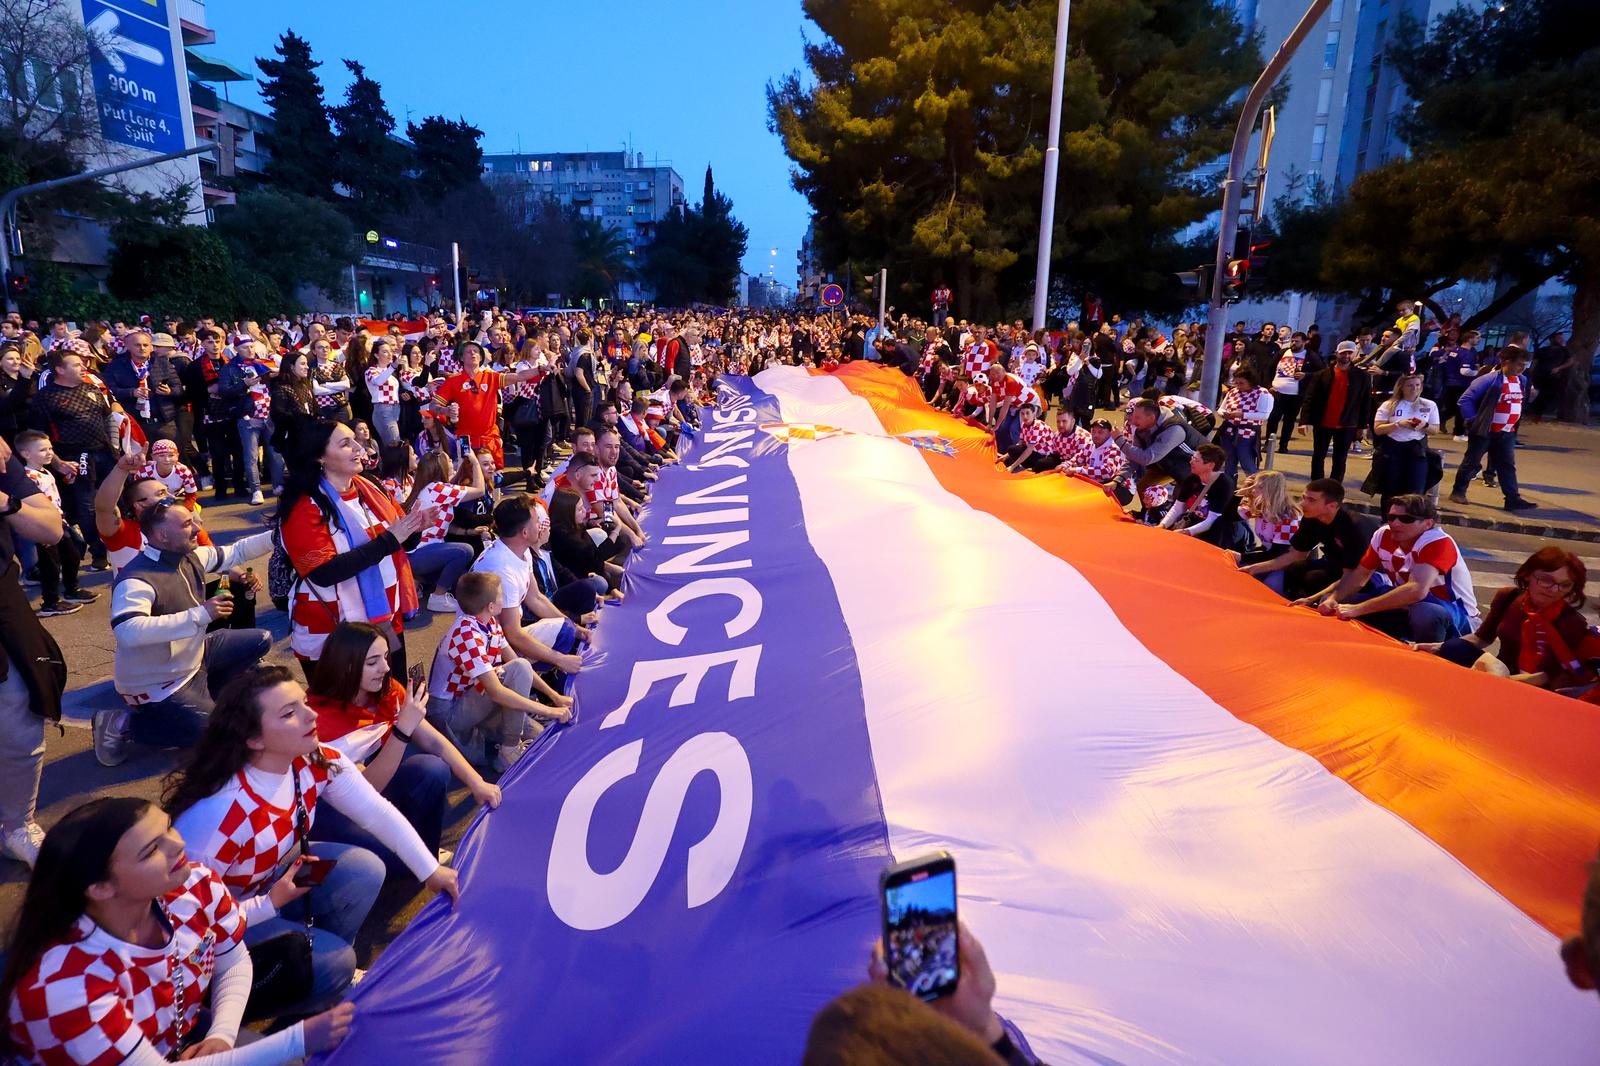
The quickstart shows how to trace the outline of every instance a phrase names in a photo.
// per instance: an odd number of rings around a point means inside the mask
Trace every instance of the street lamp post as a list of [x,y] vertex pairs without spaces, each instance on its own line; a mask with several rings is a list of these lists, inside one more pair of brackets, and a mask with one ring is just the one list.
[[1251,136],[1267,95],[1303,41],[1330,6],[1330,0],[1313,0],[1305,14],[1279,48],[1247,94],[1234,138],[1224,185],[1220,229],[1211,289],[1199,401],[1215,407],[1220,383],[1225,310],[1223,289],[1228,260],[1236,237],[1245,161]]
[[12,265],[11,250],[16,230],[14,215],[17,203],[22,197],[202,153],[215,150],[215,144],[203,144],[181,150],[100,169],[13,188],[0,195],[0,274],[4,275],[6,285],[5,304],[7,312],[17,310],[11,295],[9,281]]
[[1071,0],[1059,0],[1053,67],[1050,116],[1044,165],[1044,174],[1033,308],[1033,330],[1045,329],[1050,273],[1050,260],[1059,167],[1059,142]]

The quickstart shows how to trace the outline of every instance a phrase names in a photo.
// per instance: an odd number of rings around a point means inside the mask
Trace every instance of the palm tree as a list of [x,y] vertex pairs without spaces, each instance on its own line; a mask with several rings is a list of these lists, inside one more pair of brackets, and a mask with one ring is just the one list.
[[574,295],[583,300],[617,299],[621,284],[633,277],[634,273],[627,240],[618,232],[609,228],[597,219],[579,218],[575,235],[577,265]]

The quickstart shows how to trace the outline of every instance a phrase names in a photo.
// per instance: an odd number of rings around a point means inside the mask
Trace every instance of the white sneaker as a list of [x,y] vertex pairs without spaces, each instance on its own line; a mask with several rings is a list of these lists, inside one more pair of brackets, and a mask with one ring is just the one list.
[[32,869],[36,863],[39,852],[45,837],[45,832],[36,822],[28,821],[7,833],[0,848],[3,853],[25,864]]
[[426,606],[429,611],[437,613],[454,613],[458,608],[456,600],[449,592],[435,591],[428,598]]
[[262,505],[266,502],[263,494],[259,488],[252,493],[249,502],[253,505]]
[[1455,435],[1452,439],[1456,442],[1464,443],[1468,442],[1468,437],[1465,435]]
[[213,480],[208,476],[199,477],[198,486],[201,490],[209,490],[213,489]]

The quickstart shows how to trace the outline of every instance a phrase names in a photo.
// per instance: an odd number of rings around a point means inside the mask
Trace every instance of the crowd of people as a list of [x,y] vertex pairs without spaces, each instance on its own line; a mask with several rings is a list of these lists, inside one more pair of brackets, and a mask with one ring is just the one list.
[[[1469,445],[1451,499],[1461,499],[1483,462],[1516,507],[1515,440],[1524,405],[1538,401],[1520,337],[1482,373],[1473,335],[1426,329],[1407,306],[1388,333],[1339,341],[1325,359],[1320,336],[1271,327],[1229,335],[1228,389],[1214,411],[1194,398],[1203,330],[1092,319],[1056,334],[953,320],[945,289],[934,297],[933,319],[720,312],[431,315],[409,324],[297,315],[266,322],[0,323],[0,763],[0,826],[5,854],[35,868],[0,982],[10,1051],[35,1062],[161,1061],[179,1053],[224,1055],[229,1062],[280,1062],[335,1045],[352,1022],[343,994],[358,977],[353,943],[385,880],[405,876],[453,897],[460,891],[442,844],[447,792],[457,786],[491,809],[501,802],[495,780],[571,710],[570,681],[645,532],[640,517],[659,475],[696,433],[719,374],[874,360],[916,379],[930,403],[993,431],[998,459],[1010,471],[1057,472],[1099,485],[1138,520],[1211,543],[1288,600],[1343,618],[1359,618],[1452,662],[1592,699],[1597,643],[1583,616],[1586,575],[1581,560],[1554,546],[1533,555],[1481,618],[1461,552],[1437,521],[1440,466],[1426,442],[1453,413]],[[180,753],[158,803],[94,799],[44,833],[34,818],[48,722],[59,718],[68,662],[40,618],[73,613],[102,596],[79,579],[108,572],[116,702],[93,713],[94,758],[115,767],[138,745]],[[1365,438],[1379,451],[1369,487],[1384,503],[1381,529],[1344,506],[1346,455]],[[1311,435],[1315,475],[1295,501],[1282,472],[1261,468],[1264,447],[1287,448],[1298,433]],[[216,546],[206,530],[206,505],[259,507],[267,529]],[[405,630],[424,611],[450,620],[430,664],[412,663]],[[295,670],[272,662],[265,610],[286,613]],[[270,1038],[232,1050],[244,1022],[287,1020]],[[1007,1056],[991,1018],[972,1028]]]

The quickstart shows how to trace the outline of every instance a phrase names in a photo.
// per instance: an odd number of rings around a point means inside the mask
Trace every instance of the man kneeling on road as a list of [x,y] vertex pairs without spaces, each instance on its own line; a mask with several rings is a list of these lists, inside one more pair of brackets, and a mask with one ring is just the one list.
[[[1346,573],[1332,593],[1318,607],[1321,613],[1347,620],[1359,618],[1390,635],[1416,643],[1436,643],[1471,632],[1478,626],[1479,618],[1471,576],[1453,538],[1435,527],[1437,512],[1431,500],[1417,493],[1398,496],[1388,505],[1385,527],[1375,533],[1358,567]],[[1387,579],[1382,588],[1360,592],[1375,573]]]
[[[1290,541],[1288,550],[1280,555],[1241,567],[1242,571],[1256,577],[1270,588],[1300,605],[1317,606],[1332,593],[1341,579],[1359,566],[1374,532],[1371,520],[1364,521],[1344,507],[1345,489],[1341,482],[1325,478],[1308,482],[1301,497],[1302,519]],[[1312,556],[1320,548],[1319,557]]]
[[226,590],[206,599],[206,581],[225,574],[236,589],[251,579],[241,568],[245,561],[266,555],[271,550],[271,532],[258,533],[222,548],[200,545],[200,517],[169,497],[145,509],[139,520],[146,546],[118,573],[112,592],[112,629],[115,639],[114,686],[128,707],[99,709],[93,717],[94,753],[101,765],[114,766],[125,760],[129,741],[160,747],[185,747],[195,743],[213,706],[213,693],[230,678],[259,661],[271,647],[271,634],[263,629],[206,631],[212,621],[232,615],[234,601]]

